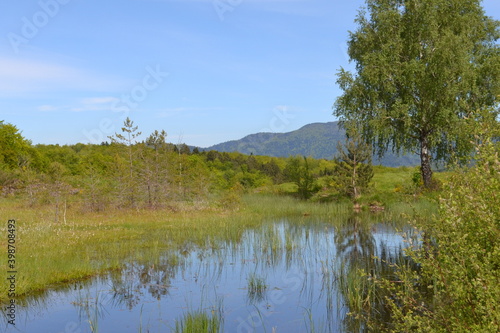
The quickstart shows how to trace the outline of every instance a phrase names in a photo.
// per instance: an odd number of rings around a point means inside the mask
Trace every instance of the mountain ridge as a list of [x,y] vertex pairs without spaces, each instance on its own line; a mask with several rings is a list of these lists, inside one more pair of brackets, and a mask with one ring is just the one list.
[[[282,133],[274,133],[266,132],[251,134],[244,137],[238,140],[232,140],[214,145],[207,148],[203,148],[204,151],[215,150],[221,152],[239,152],[245,154],[263,155],[277,157],[286,157],[298,155],[309,156],[319,159],[332,159],[337,153],[337,142],[343,142],[345,139],[345,131],[339,127],[338,122],[328,122],[326,123],[316,122],[305,125],[298,129],[293,131]],[[398,156],[389,151],[379,160],[375,155],[372,163],[381,165],[394,167],[401,166],[413,166],[421,164],[417,154]]]

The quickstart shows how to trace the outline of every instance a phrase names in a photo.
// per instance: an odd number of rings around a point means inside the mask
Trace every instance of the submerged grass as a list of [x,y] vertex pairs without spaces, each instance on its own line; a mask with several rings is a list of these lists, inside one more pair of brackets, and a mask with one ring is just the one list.
[[179,318],[175,320],[175,326],[173,329],[173,333],[213,333],[222,332],[224,324],[224,318],[223,314],[224,312],[222,299],[217,299],[214,305],[206,309],[203,305],[204,301],[203,299],[198,309],[189,311]]
[[221,320],[218,316],[213,313],[209,314],[206,312],[199,310],[194,311],[186,314],[180,319],[176,320],[174,332],[177,333],[216,333],[220,331],[221,327]]
[[[246,229],[258,227],[267,220],[285,217],[296,217],[302,219],[304,223],[310,223],[312,217],[324,220],[333,220],[352,214],[352,203],[311,203],[288,197],[267,195],[250,195],[243,197],[242,209],[226,211],[209,207],[155,210],[111,210],[104,213],[82,213],[79,207],[69,205],[65,217],[65,222],[54,223],[54,207],[48,206],[26,207],[25,201],[13,199],[0,199],[0,216],[6,219],[16,219],[17,232],[16,239],[16,268],[18,272],[16,288],[16,296],[36,294],[57,285],[94,276],[111,269],[118,269],[128,262],[138,261],[155,263],[161,255],[171,252],[187,252],[196,247],[205,248],[215,246],[222,241],[238,242]],[[7,242],[6,224],[2,223],[0,229],[0,234],[6,236],[0,239],[0,247],[6,248]],[[294,246],[291,239],[285,239],[278,245],[291,250]],[[0,287],[6,291],[8,281],[2,280]],[[277,239],[270,233],[270,243],[279,246],[271,239]],[[0,296],[0,303],[5,300],[5,294]]]
[[[169,250],[178,251],[188,251],[194,247],[202,247],[211,246],[221,240],[238,241],[246,228],[254,228],[262,224],[264,217],[277,216],[288,210],[288,216],[295,215],[301,216],[304,211],[314,211],[315,204],[302,205],[302,210],[292,209],[296,203],[286,198],[259,197],[254,199],[247,198],[245,208],[238,211],[224,211],[208,208],[200,210],[181,210],[174,213],[171,209],[159,210],[126,210],[108,211],[104,213],[82,213],[79,207],[68,207],[66,214],[66,223],[54,223],[54,207],[48,206],[26,207],[23,200],[5,199],[0,200],[0,216],[17,221],[16,248],[16,267],[18,271],[16,289],[17,296],[41,293],[49,287],[94,276],[107,270],[122,268],[125,262],[136,261],[154,261]],[[2,224],[0,231],[1,235],[7,235],[6,224]],[[8,238],[4,237],[0,242],[1,247],[6,248]],[[272,206],[278,206],[282,208],[270,215]],[[6,281],[1,281],[0,287],[6,290]],[[5,295],[0,295],[0,302],[5,301]],[[264,207],[264,211],[259,210]]]
[[80,318],[86,318],[89,328],[92,333],[99,333],[99,319],[104,316],[104,308],[99,297],[99,292],[97,292],[94,298],[88,292],[85,296],[79,293],[79,297],[77,301],[72,303],[79,308],[79,314]]
[[266,281],[264,277],[259,276],[254,273],[250,273],[248,277],[248,283],[247,290],[248,300],[252,303],[258,302],[264,299],[265,293],[267,289]]

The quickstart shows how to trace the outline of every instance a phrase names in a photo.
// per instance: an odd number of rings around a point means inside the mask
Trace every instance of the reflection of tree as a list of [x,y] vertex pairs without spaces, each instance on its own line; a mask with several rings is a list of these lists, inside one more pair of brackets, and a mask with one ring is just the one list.
[[147,289],[151,296],[158,300],[159,300],[164,296],[168,295],[168,289],[170,286],[170,281],[175,275],[175,268],[168,264],[161,264],[156,267],[154,266],[149,270],[144,269],[141,278],[141,283],[145,286],[147,286]]
[[128,266],[122,271],[111,275],[112,288],[113,292],[113,303],[117,306],[125,306],[130,310],[140,303],[142,294],[146,292],[156,299],[159,300],[168,294],[171,279],[175,276],[177,266],[170,263],[164,263],[155,265],[142,265],[136,264]]
[[130,310],[134,308],[140,301],[140,290],[136,289],[133,277],[133,271],[134,267],[133,266],[129,267],[126,267],[122,272],[118,272],[111,274],[112,289],[113,291],[112,300],[114,306],[126,306]]
[[360,216],[354,215],[349,218],[344,225],[336,230],[334,239],[336,244],[338,257],[347,265],[356,265],[356,267],[365,267],[369,266],[375,253],[375,240],[372,233],[370,221],[363,221]]
[[363,332],[368,330],[365,324],[367,318],[387,322],[387,312],[385,307],[384,296],[375,282],[376,278],[383,276],[389,276],[395,271],[391,264],[401,257],[402,250],[396,251],[390,251],[386,243],[381,242],[378,250],[375,238],[372,231],[373,223],[368,216],[356,215],[348,219],[345,224],[337,229],[334,237],[337,248],[337,258],[339,264],[337,268],[337,287],[347,306],[349,314],[344,319],[344,330],[351,332]]

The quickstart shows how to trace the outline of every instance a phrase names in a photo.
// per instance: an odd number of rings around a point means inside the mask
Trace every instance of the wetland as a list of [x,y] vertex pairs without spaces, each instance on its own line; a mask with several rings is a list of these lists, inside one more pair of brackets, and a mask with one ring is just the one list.
[[[75,270],[77,275],[49,284],[44,288],[29,290],[18,301],[15,331],[4,321],[2,325],[7,331],[36,332],[351,332],[363,330],[364,322],[350,313],[358,297],[367,297],[362,283],[369,280],[362,268],[374,275],[387,273],[388,263],[401,260],[404,241],[400,233],[408,230],[400,212],[354,212],[349,204],[314,204],[287,198],[254,195],[245,197],[244,209],[229,214],[225,212],[187,212],[167,215],[161,211],[143,212],[135,217],[121,213],[106,219],[87,216],[81,224],[75,222],[51,227],[44,231],[42,225],[20,226],[20,236],[30,238],[33,244],[50,234],[59,235],[59,247],[44,264],[41,252],[31,265],[27,264],[37,251],[27,258],[22,272],[26,273],[31,269],[39,271],[45,266],[55,271],[53,260],[65,255],[73,256],[73,263],[80,262],[83,269]],[[87,260],[102,268],[97,272],[87,271]],[[29,275],[20,276],[20,285],[31,283]],[[108,240],[95,235],[108,232]],[[409,215],[413,208],[409,204],[406,208]],[[71,238],[78,233],[83,240]],[[76,215],[67,220],[78,221]],[[72,271],[68,268],[59,271]]]

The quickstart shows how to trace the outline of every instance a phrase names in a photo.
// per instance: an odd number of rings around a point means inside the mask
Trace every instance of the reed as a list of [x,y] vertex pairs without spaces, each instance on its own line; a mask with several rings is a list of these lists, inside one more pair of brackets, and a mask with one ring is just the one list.
[[265,298],[265,292],[267,291],[267,287],[266,282],[264,277],[258,276],[254,273],[250,273],[247,279],[247,290],[248,300],[252,303],[259,302]]
[[221,320],[218,316],[214,314],[210,314],[200,310],[196,310],[186,314],[180,319],[175,321],[175,326],[174,333],[215,333],[221,331]]
[[223,307],[223,300],[216,297],[215,304],[207,309],[205,309],[204,304],[205,299],[203,297],[199,308],[195,310],[191,310],[175,321],[175,327],[173,330],[174,333],[213,333],[222,332],[224,324]]
[[[77,205],[68,205],[65,222],[54,223],[53,208],[49,205],[27,206],[23,200],[10,198],[0,200],[0,217],[17,220],[17,255],[16,260],[18,272],[16,290],[17,296],[39,293],[58,285],[95,276],[110,270],[122,268],[128,262],[144,262],[152,264],[157,262],[161,256],[170,255],[173,259],[176,253],[186,253],[195,248],[215,248],[222,242],[239,243],[246,229],[256,229],[267,221],[285,217],[304,224],[309,224],[319,220],[326,221],[337,221],[346,219],[352,212],[352,205],[348,203],[330,203],[326,204],[307,202],[288,197],[265,195],[248,195],[243,197],[242,209],[229,211],[204,205],[191,207],[184,204],[177,204],[176,209],[150,210],[125,209],[102,212],[84,213]],[[271,261],[295,248],[292,240],[269,228],[265,244]],[[6,248],[7,242],[6,223],[0,225],[0,247]],[[1,280],[0,288],[6,289],[7,280]],[[6,300],[4,295],[0,295],[0,303]]]
[[104,308],[102,304],[99,295],[97,291],[95,297],[92,297],[88,291],[85,295],[79,294],[78,300],[72,304],[78,307],[80,317],[86,317],[86,320],[92,333],[99,333],[99,320],[103,315]]

